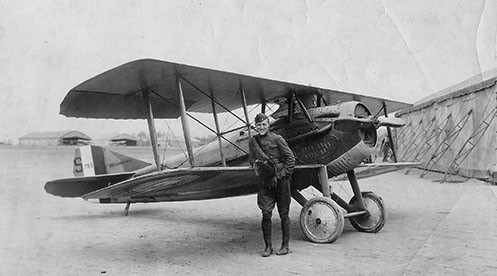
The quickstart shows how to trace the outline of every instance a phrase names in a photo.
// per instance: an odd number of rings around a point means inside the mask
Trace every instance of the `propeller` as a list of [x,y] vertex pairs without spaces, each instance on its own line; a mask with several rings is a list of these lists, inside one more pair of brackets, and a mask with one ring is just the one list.
[[395,117],[379,117],[381,118],[377,118],[378,124],[377,128],[378,127],[384,126],[389,127],[400,127],[405,126],[406,123],[405,122],[403,119]]
[[350,116],[341,117],[337,118],[334,122],[334,128],[346,132],[350,132],[359,129],[364,128],[362,129],[373,127],[378,128],[383,126],[390,127],[401,127],[405,125],[404,120],[394,117],[385,117],[377,118],[373,117],[363,118],[359,118]]

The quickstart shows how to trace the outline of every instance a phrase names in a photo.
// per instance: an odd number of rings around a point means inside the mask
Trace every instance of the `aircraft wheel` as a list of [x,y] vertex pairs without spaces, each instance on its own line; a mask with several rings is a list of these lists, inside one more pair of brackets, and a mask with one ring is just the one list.
[[[378,196],[372,192],[362,192],[361,194],[368,214],[362,215],[363,216],[350,217],[350,221],[352,226],[357,230],[363,232],[371,233],[375,233],[381,230],[384,226],[386,222],[387,218],[386,208],[385,207],[382,198]],[[357,197],[353,196],[348,204],[353,205],[355,202]]]
[[302,231],[310,241],[317,243],[330,243],[336,240],[342,233],[344,226],[344,217],[337,204],[332,199],[321,197],[316,197],[309,200],[303,207],[300,214],[300,223]]

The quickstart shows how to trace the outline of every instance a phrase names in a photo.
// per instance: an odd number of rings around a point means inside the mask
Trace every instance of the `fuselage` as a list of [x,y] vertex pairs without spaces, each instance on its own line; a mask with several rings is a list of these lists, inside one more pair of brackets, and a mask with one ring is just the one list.
[[[121,188],[115,188],[113,196],[106,198],[99,198],[101,203],[146,202],[175,201],[207,199],[246,195],[257,192],[259,179],[248,166],[249,139],[256,131],[247,129],[242,129],[224,136],[220,149],[217,140],[195,150],[193,163],[195,168],[191,169],[185,153],[167,159],[162,165],[163,171],[157,173],[157,167],[153,165],[132,172],[123,167],[124,174],[118,172],[87,178],[64,179],[47,183],[46,188],[49,193],[64,196],[74,196],[75,193],[66,194],[66,190],[77,187],[79,196],[115,183]],[[351,171],[373,152],[376,142],[376,128],[370,119],[371,115],[365,106],[358,102],[348,102],[338,105],[306,108],[305,112],[297,110],[291,114],[283,109],[273,113],[274,120],[270,125],[269,130],[284,137],[294,153],[297,165],[326,165],[329,178]],[[291,181],[292,189],[301,190],[311,186],[321,189],[320,181],[317,176],[316,171],[296,169],[292,175]],[[113,160],[116,158],[127,164],[116,153],[108,154],[102,154]],[[215,168],[222,166],[221,151],[228,168],[223,169]],[[122,196],[130,191],[134,191],[133,196]]]
[[[367,128],[348,127],[341,125],[338,129],[334,122],[339,118],[346,116],[358,118],[366,117],[371,115],[365,106],[358,102],[349,102],[338,105],[311,108],[307,110],[311,120],[298,111],[290,116],[284,112],[274,112],[278,117],[270,124],[270,131],[282,135],[288,143],[295,155],[297,164],[324,164],[328,166],[328,172],[330,177],[345,173],[360,164],[367,156],[371,155],[376,143],[376,128],[372,126]],[[222,140],[222,147],[223,155],[228,166],[248,166],[248,143],[250,136],[256,134],[255,130],[243,129],[225,136],[226,141]],[[216,166],[222,166],[220,150],[217,140],[194,150],[194,165],[199,167]],[[188,167],[189,163],[184,153],[167,159],[162,165],[167,168],[175,168]],[[145,174],[154,169],[152,167],[138,174]]]

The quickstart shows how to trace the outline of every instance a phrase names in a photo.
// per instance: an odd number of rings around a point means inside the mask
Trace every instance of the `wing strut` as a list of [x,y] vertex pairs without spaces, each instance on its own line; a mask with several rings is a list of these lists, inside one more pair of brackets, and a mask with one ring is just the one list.
[[289,93],[291,94],[287,97],[288,109],[288,114],[289,122],[291,122],[293,121],[294,103],[293,99],[294,95],[293,93]]
[[242,102],[245,118],[245,124],[248,130],[249,137],[252,137],[251,129],[250,125],[250,121],[247,109],[247,105],[245,93],[243,88],[240,83],[240,87],[241,97]]
[[[391,128],[387,126],[387,132],[389,140],[391,151],[392,149],[392,153],[394,160],[394,162],[397,163],[397,158],[395,148],[393,143],[393,139],[392,135]],[[383,109],[385,117],[388,117],[387,108],[385,103],[383,100]]]
[[[230,131],[220,133],[220,137],[241,151],[247,153],[245,154],[249,154],[247,152],[228,139],[226,139],[223,135],[243,128],[246,126],[242,126],[242,127],[230,130]],[[198,119],[190,114],[186,113],[186,115],[213,133],[217,133],[213,129],[208,126]],[[179,108],[176,104],[171,102],[158,93],[151,89],[149,90],[156,95],[159,98],[167,102],[172,106],[179,109]],[[239,118],[236,114],[230,112],[230,114],[234,115],[240,120],[243,122],[243,120]],[[217,102],[214,97],[215,104]],[[182,79],[186,81],[183,77]]]
[[305,116],[307,120],[311,123],[313,122],[313,120],[309,113],[308,113],[307,109],[298,95],[295,95],[295,97],[299,105],[302,112]]
[[194,165],[194,157],[193,153],[191,140],[189,127],[188,125],[186,109],[184,98],[184,96],[181,84],[179,77],[176,77],[176,82],[178,91],[179,103],[181,119],[184,137],[187,149],[189,162],[191,167],[195,166]]
[[220,156],[221,158],[223,167],[227,167],[222,146],[222,140],[221,135],[218,118],[216,110],[214,97],[212,89],[210,92],[211,102],[213,114],[216,130],[216,134],[219,145]]
[[155,162],[157,167],[157,170],[160,171],[161,169],[161,165],[157,144],[157,135],[155,126],[154,121],[153,112],[151,102],[150,100],[148,88],[142,92],[144,97],[147,111],[147,119],[149,130],[152,146],[154,157]]

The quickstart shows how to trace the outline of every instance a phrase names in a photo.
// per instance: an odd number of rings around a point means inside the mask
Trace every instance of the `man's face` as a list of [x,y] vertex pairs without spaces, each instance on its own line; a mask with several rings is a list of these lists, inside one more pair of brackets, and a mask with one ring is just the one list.
[[259,134],[262,135],[266,135],[268,131],[269,125],[269,120],[267,119],[265,120],[255,124],[256,129]]

